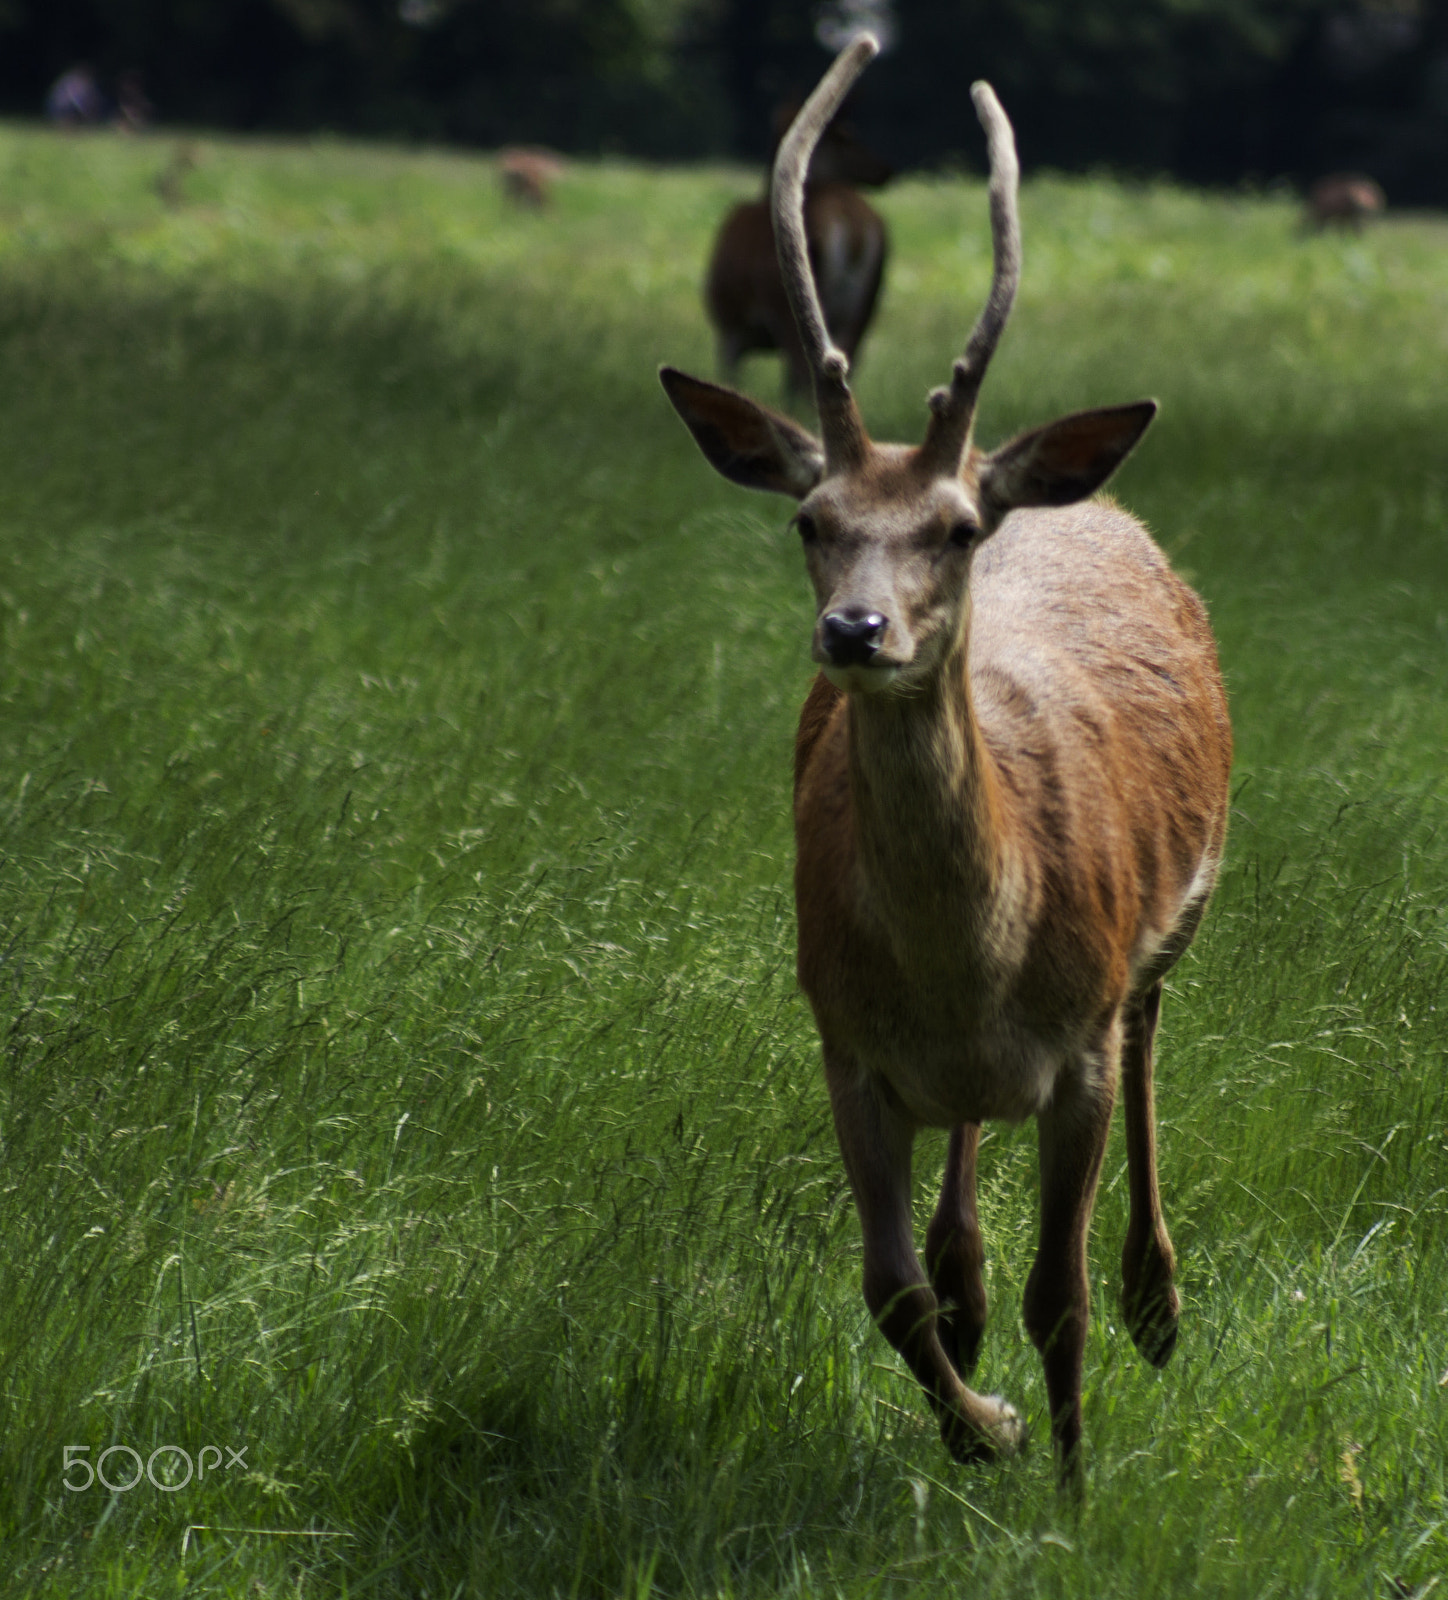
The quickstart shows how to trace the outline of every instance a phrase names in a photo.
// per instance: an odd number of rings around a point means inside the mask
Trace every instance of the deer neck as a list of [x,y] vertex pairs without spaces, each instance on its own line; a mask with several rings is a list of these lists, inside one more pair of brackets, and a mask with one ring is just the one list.
[[928,966],[940,959],[955,964],[964,955],[990,956],[1018,921],[1006,790],[978,723],[967,668],[968,622],[964,622],[955,645],[928,681],[910,693],[852,696],[849,705],[850,782],[860,884],[870,911],[882,924],[901,958]]

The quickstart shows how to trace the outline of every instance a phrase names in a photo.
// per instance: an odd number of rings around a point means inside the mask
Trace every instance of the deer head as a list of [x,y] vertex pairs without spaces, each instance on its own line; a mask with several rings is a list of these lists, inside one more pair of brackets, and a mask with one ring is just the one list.
[[811,655],[838,687],[855,693],[911,689],[936,672],[962,639],[972,554],[1014,508],[1071,504],[1097,490],[1133,448],[1157,410],[1154,401],[1076,413],[1021,436],[986,454],[973,445],[972,431],[980,388],[1013,304],[1021,270],[1017,161],[1012,128],[988,83],[976,82],[970,92],[988,140],[994,268],[988,298],[947,385],[929,395],[929,421],[921,445],[877,444],[869,438],[848,383],[848,360],[830,341],[809,262],[803,216],[804,180],[816,144],[861,72],[880,48],[872,35],[862,34],[841,52],[782,140],[773,171],[772,209],[780,269],[811,372],[821,436],[735,391],[662,367],[662,385],[706,457],[723,476],[746,487],[790,495],[801,503],[795,518],[818,603]]

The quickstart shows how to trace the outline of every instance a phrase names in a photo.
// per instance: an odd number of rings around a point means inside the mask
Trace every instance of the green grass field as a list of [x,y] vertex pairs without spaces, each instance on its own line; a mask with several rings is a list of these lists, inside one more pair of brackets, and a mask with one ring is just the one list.
[[[352,146],[206,142],[176,210],[153,191],[171,144],[0,129],[0,1025],[0,1395],[0,1564],[6,1593],[43,1595],[721,1596],[1423,1597],[1448,1567],[1448,223],[1404,216],[1361,238],[1301,238],[1289,201],[1039,179],[1025,189],[1026,280],[981,416],[986,441],[1065,409],[1156,394],[1164,412],[1116,486],[1207,598],[1218,632],[1238,739],[1229,863],[1202,937],[1171,979],[1158,1077],[1162,1173],[1187,1312],[1173,1365],[1152,1373],[1113,1323],[1125,1153],[1114,1137],[1092,1240],[1097,1299],[1086,1377],[1089,1497],[1079,1511],[1055,1495],[1038,1361],[1018,1323],[1035,1230],[1034,1131],[991,1129],[981,1170],[993,1313],[981,1378],[1028,1413],[1037,1443],[1004,1470],[959,1470],[859,1297],[859,1237],[831,1134],[808,1012],[793,988],[788,773],[794,714],[808,684],[811,607],[785,504],[729,489],[701,461],[653,377],[659,361],[712,369],[697,287],[712,225],[748,173],[575,167],[548,216],[506,210],[484,161]],[[907,181],[883,196],[896,255],[857,391],[877,435],[916,438],[990,272],[981,184]],[[919,1146],[921,1227],[944,1141]],[[778,375],[761,360],[748,379],[773,399]]]

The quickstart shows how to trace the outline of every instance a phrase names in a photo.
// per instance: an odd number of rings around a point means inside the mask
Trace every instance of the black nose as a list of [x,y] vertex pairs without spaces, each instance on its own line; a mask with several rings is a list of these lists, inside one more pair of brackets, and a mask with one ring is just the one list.
[[888,625],[887,619],[879,613],[848,608],[826,614],[822,620],[821,629],[822,645],[831,665],[845,667],[869,664],[878,652]]

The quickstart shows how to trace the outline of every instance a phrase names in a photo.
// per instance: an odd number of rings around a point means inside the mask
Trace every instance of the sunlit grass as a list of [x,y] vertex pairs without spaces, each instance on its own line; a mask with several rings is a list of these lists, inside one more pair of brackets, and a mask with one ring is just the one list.
[[[1113,1322],[1124,1156],[1112,1145],[1093,1243],[1098,1305],[1086,1372],[1091,1497],[1083,1515],[1057,1503],[1045,1449],[997,1473],[956,1470],[858,1297],[858,1240],[793,973],[787,781],[793,716],[807,684],[808,601],[783,506],[730,491],[699,460],[653,379],[659,360],[710,370],[698,287],[711,226],[752,174],[575,166],[547,215],[509,211],[485,161],[433,152],[201,140],[177,208],[153,187],[176,142],[54,136],[0,131],[0,987],[3,1015],[3,1568],[16,1592],[619,1595],[1409,1595],[1448,1569],[1448,1092],[1445,1075],[1448,428],[1448,225],[1400,218],[1361,238],[1301,237],[1287,200],[1041,180],[1025,193],[1026,280],[981,419],[987,439],[1071,407],[1157,394],[1164,412],[1119,486],[1209,600],[1232,692],[1239,753],[1229,865],[1199,946],[1174,975],[1161,1044],[1162,1171],[1188,1311],[1174,1365],[1149,1373]],[[916,433],[990,272],[982,186],[938,180],[884,193],[896,254],[858,389],[877,433]],[[982,1172],[994,1315],[982,1374],[1044,1429],[1044,1388],[1018,1314],[1035,1231],[1031,1130],[990,1130]],[[174,1493],[64,1488],[64,1447],[243,1451]],[[922,1141],[922,1211],[940,1142]],[[747,378],[772,399],[778,374],[761,360]]]

